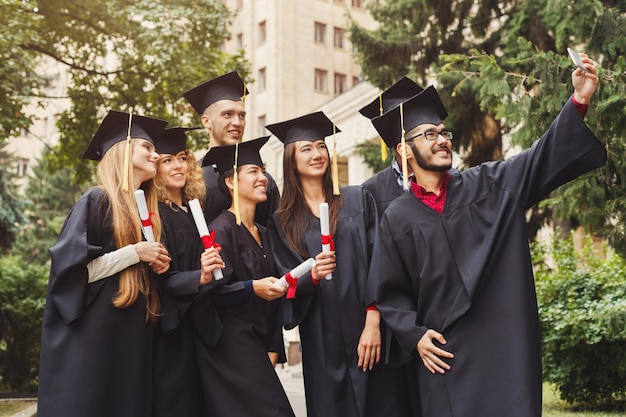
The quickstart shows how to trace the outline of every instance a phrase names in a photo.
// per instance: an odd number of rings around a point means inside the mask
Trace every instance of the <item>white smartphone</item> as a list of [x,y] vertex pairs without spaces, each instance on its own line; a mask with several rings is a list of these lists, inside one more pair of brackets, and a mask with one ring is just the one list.
[[567,48],[567,51],[571,59],[576,66],[580,68],[584,71],[588,73],[592,73],[589,69],[588,70],[582,61],[582,60],[580,56],[577,52],[570,48]]

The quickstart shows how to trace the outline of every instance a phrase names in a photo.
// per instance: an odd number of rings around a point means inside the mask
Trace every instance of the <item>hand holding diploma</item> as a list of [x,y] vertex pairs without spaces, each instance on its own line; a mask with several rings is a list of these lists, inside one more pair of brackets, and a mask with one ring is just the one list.
[[299,278],[310,271],[315,265],[315,261],[313,258],[309,258],[303,262],[295,268],[290,271],[273,284],[274,285],[284,287],[288,287],[286,298],[294,298],[298,281]]
[[[215,246],[216,244],[214,240],[215,233],[209,233],[207,225],[198,199],[193,199],[188,202],[188,204],[191,212],[199,234],[205,249],[208,249]],[[219,269],[213,270],[213,275],[215,280],[219,280],[223,278],[223,272]]]
[[[321,233],[322,251],[325,252],[330,251],[334,251],[334,242],[330,234],[329,221],[329,205],[325,202],[320,204],[320,225]],[[325,277],[326,280],[331,280],[333,275],[329,273]]]
[[146,241],[151,242],[155,242],[154,233],[153,234],[152,224],[148,210],[144,192],[142,189],[137,189],[134,193],[140,217],[143,233]]

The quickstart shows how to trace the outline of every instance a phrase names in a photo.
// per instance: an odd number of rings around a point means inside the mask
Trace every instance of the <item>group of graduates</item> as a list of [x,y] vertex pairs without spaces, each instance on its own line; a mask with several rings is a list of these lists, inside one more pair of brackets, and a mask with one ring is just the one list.
[[[547,132],[531,148],[508,160],[488,163],[460,172],[452,169],[452,133],[445,129],[446,110],[433,86],[423,89],[405,76],[359,111],[370,120],[395,157],[391,166],[359,186],[337,187],[326,139],[341,131],[320,111],[265,127],[284,144],[282,193],[264,168],[259,152],[270,136],[244,142],[246,86],[235,71],[212,79],[184,93],[209,135],[209,150],[199,163],[187,146],[186,132],[195,128],[168,127],[165,120],[109,110],[83,156],[97,162],[98,186],[89,189],[71,209],[56,244],[50,250],[52,263],[43,322],[37,416],[295,416],[274,367],[286,361],[282,330],[299,326],[308,417],[425,416],[541,416],[541,363],[539,329],[532,271],[525,229],[525,211],[558,186],[606,162],[605,148],[582,121],[599,79],[592,60],[582,54],[588,73],[578,69],[571,74],[575,92]],[[190,205],[200,200],[210,235],[200,237]],[[143,189],[151,219],[140,220],[133,192]],[[311,257],[316,265],[300,278],[288,273]],[[321,219],[323,202],[327,207],[328,233]],[[146,227],[151,227],[155,239],[144,239]],[[287,275],[287,287],[276,281]]]

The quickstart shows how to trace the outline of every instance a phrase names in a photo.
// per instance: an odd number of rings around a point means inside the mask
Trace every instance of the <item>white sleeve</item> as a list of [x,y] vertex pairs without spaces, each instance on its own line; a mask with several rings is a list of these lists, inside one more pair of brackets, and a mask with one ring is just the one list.
[[92,260],[87,266],[89,277],[88,282],[92,283],[115,274],[132,265],[139,263],[140,259],[132,244],[127,246],[105,254]]

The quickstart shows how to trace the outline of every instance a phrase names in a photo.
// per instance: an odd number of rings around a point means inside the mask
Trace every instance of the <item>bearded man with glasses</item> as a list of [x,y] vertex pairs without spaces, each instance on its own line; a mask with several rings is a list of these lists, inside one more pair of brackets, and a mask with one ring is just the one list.
[[418,384],[414,394],[418,398],[421,417],[528,417],[541,415],[541,341],[532,267],[527,236],[525,212],[559,186],[606,163],[607,154],[604,146],[586,126],[583,119],[598,82],[597,71],[592,60],[582,53],[584,63],[590,73],[577,68],[572,74],[574,93],[546,133],[528,149],[507,160],[485,163],[461,172],[452,169],[451,134],[442,123],[448,113],[432,85],[371,121],[385,142],[399,146],[404,129],[410,167],[414,175],[410,182],[410,190],[395,199],[383,213],[380,228],[381,267],[377,306],[384,321],[391,330],[407,361],[417,359],[415,371]]

